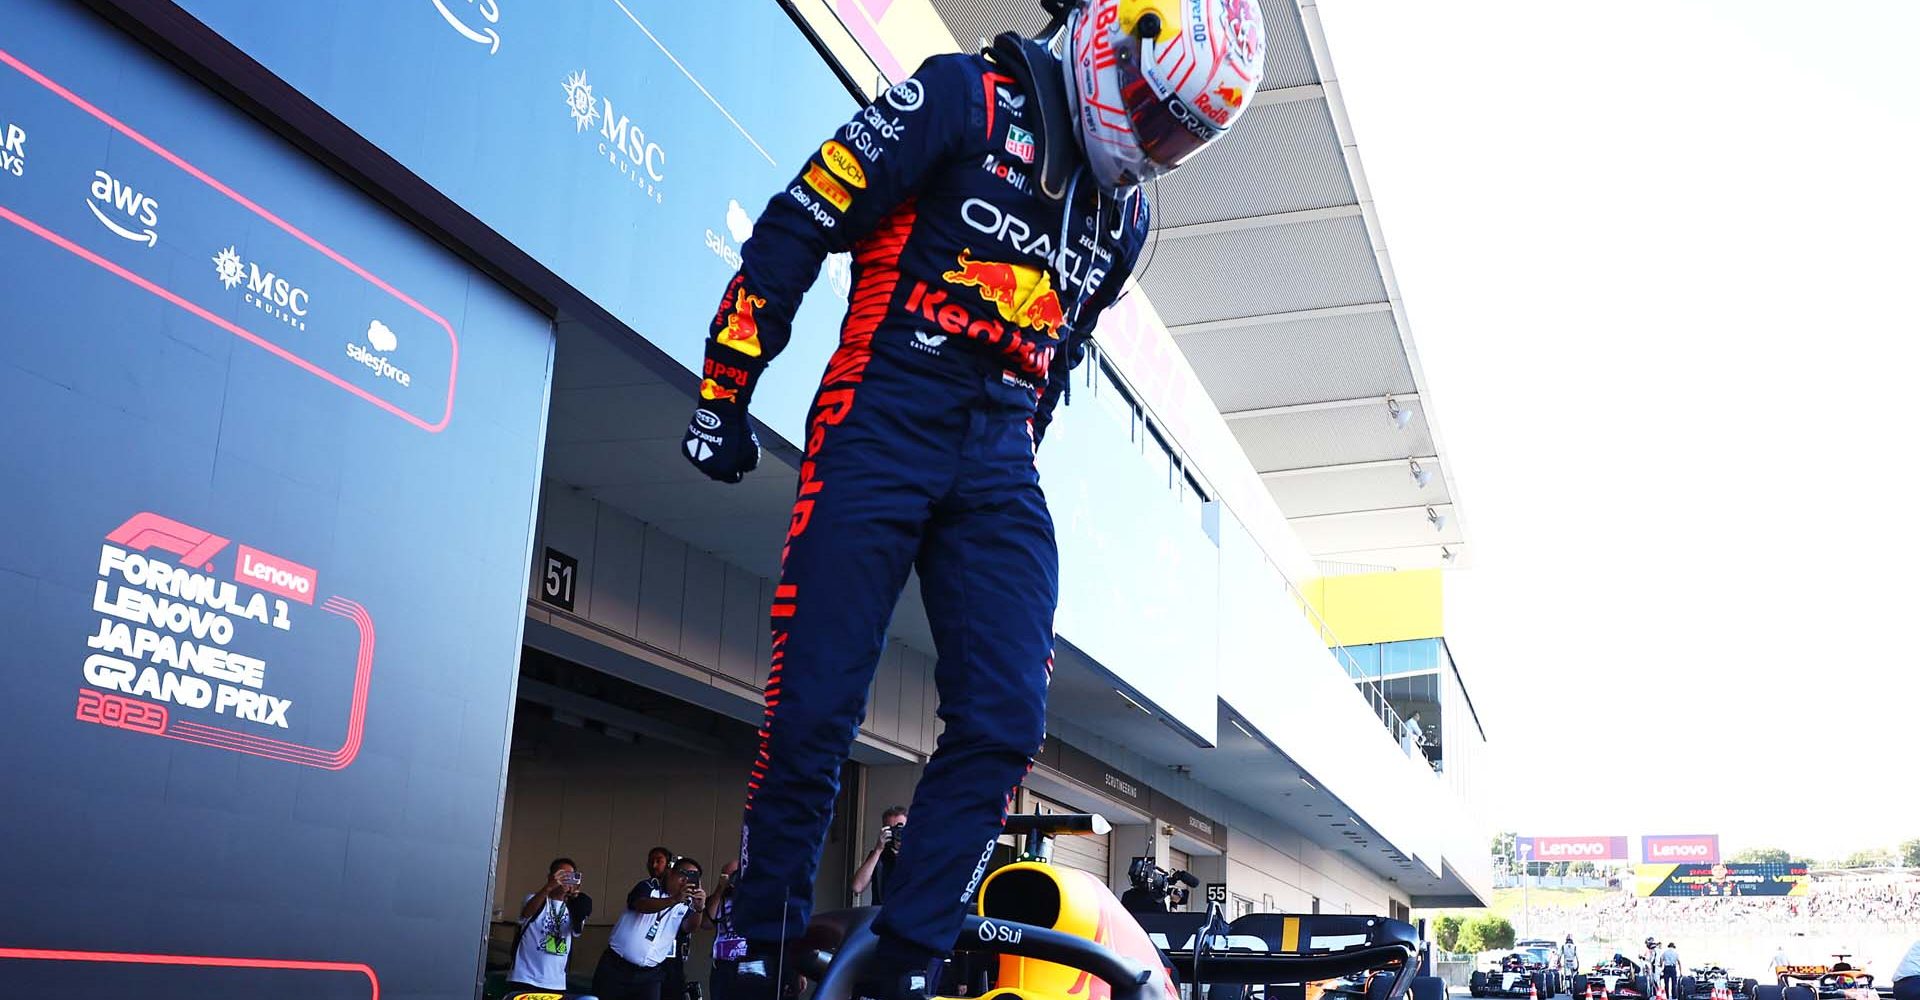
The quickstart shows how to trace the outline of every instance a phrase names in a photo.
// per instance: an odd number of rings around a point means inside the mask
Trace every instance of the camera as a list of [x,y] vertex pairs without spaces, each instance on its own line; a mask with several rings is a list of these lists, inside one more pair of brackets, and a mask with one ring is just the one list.
[[1135,857],[1128,868],[1128,875],[1133,887],[1148,893],[1157,901],[1164,901],[1173,890],[1172,882],[1191,888],[1199,885],[1197,878],[1184,870],[1169,871],[1154,864],[1150,857]]
[[582,874],[577,871],[567,871],[561,873],[559,880],[561,884],[569,886],[579,886],[583,880]]
[[903,839],[906,823],[903,821],[888,824],[884,829],[884,834],[887,849],[893,851],[899,851]]

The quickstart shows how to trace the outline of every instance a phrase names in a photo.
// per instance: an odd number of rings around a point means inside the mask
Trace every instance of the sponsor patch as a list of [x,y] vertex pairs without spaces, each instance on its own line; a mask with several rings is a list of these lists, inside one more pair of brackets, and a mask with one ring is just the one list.
[[837,141],[830,140],[821,147],[820,153],[822,160],[833,174],[856,189],[865,189],[867,185],[866,173],[863,166],[848,148]]
[[810,163],[803,179],[806,185],[837,209],[843,212],[851,206],[852,196],[841,184],[818,165]]
[[1032,133],[1018,126],[1010,125],[1005,142],[1005,151],[1027,164],[1033,164],[1035,157],[1035,137]]

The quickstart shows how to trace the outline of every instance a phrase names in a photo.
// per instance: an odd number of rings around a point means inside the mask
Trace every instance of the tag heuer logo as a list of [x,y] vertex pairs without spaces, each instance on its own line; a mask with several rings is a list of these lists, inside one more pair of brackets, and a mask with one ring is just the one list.
[[1035,157],[1035,138],[1032,133],[1016,125],[1010,125],[1005,143],[1005,151],[1027,164],[1033,164]]

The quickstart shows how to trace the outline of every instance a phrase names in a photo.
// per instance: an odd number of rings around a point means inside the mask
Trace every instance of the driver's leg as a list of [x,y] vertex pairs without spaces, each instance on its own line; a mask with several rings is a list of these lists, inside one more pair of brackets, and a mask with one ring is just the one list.
[[858,389],[823,388],[814,410],[809,446],[772,610],[771,662],[760,748],[750,775],[732,921],[759,957],[801,937],[811,911],[819,855],[839,787],[839,775],[859,725],[891,615],[920,545],[921,531],[936,498],[952,481],[965,411],[876,358]]
[[1003,823],[1013,789],[1022,781],[1044,736],[1058,567],[1053,525],[1032,464],[1032,444],[1021,415],[991,409],[975,413],[964,450],[960,486],[936,506],[918,561],[923,597],[938,652],[936,679],[944,731],[914,795],[903,849],[876,929],[899,949],[927,957],[949,953]]

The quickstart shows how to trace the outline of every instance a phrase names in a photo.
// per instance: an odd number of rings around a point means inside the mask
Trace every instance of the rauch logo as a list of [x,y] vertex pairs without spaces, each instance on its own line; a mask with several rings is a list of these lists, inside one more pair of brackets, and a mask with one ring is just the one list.
[[244,301],[251,306],[297,330],[305,330],[311,300],[308,292],[270,270],[262,270],[257,262],[245,262],[233,244],[212,256],[216,276],[225,288],[232,290],[245,284]]
[[618,114],[612,99],[603,95],[597,98],[584,70],[568,75],[563,84],[568,111],[578,134],[598,125],[597,153],[647,197],[659,204],[663,200],[665,151],[659,144],[648,140],[643,129],[624,114]]

